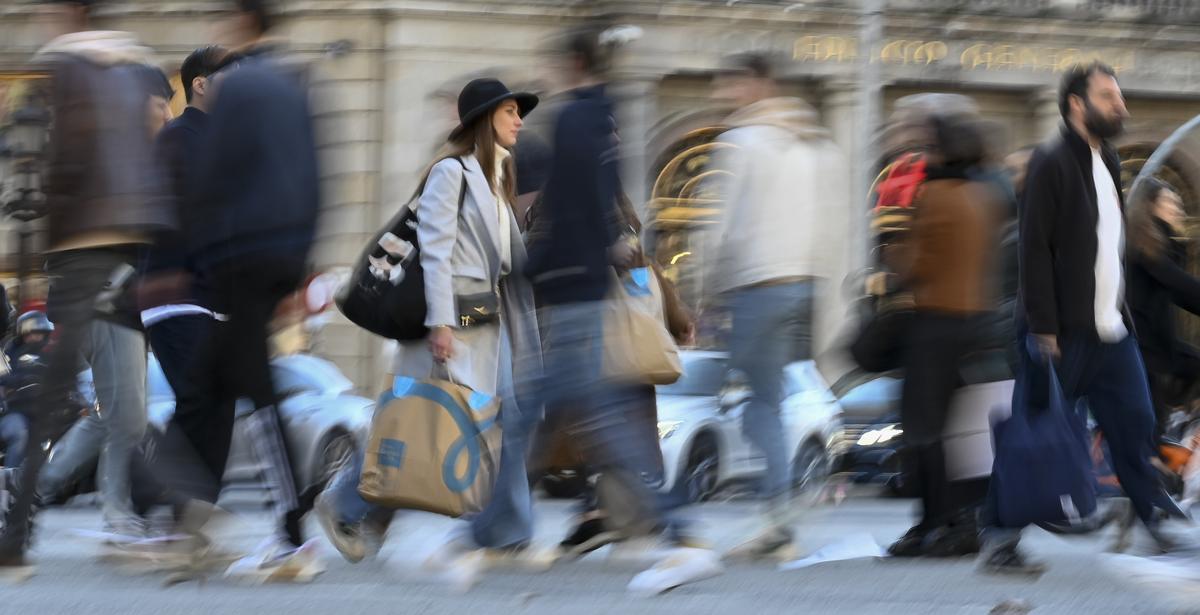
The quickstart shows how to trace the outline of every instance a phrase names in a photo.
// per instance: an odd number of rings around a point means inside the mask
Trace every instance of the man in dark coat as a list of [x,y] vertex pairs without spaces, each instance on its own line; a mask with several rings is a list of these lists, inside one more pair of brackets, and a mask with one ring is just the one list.
[[[187,229],[161,235],[152,250],[140,294],[142,314],[152,349],[175,396],[176,406],[168,431],[178,429],[186,439],[188,448],[196,453],[215,479],[207,482],[206,493],[191,494],[215,504],[231,444],[222,434],[231,432],[234,420],[234,399],[222,400],[216,407],[207,407],[203,388],[210,384],[191,377],[196,347],[214,331],[219,316],[212,311],[213,293],[209,280],[197,274],[187,259]],[[209,127],[209,114],[215,99],[212,79],[226,56],[227,50],[214,46],[195,50],[182,63],[180,74],[187,106],[179,117],[171,121],[159,135],[156,144],[158,157],[165,162],[174,202],[178,208],[194,206],[199,185],[196,175],[198,158]],[[183,470],[164,457],[158,463],[160,472]],[[158,448],[165,457],[168,453],[185,454],[178,446]],[[181,208],[180,218],[187,216]]]
[[[1070,403],[1086,397],[1089,410],[1108,440],[1117,476],[1139,518],[1164,549],[1194,543],[1181,527],[1156,519],[1156,508],[1175,510],[1150,460],[1155,454],[1152,445],[1154,418],[1146,377],[1125,302],[1123,198],[1118,155],[1108,140],[1120,135],[1128,113],[1113,69],[1099,64],[1075,67],[1064,76],[1060,92],[1060,108],[1065,124],[1059,138],[1040,147],[1030,159],[1020,213],[1019,314],[1030,334],[1027,353],[1018,375],[1018,388],[1027,387],[1043,399],[1048,389],[1045,362],[1058,362],[1062,389]],[[999,495],[992,489],[982,515],[985,543],[980,563],[985,571],[1041,573],[1041,565],[1028,563],[1016,547],[1020,528],[1001,528],[997,502]]]
[[[628,226],[622,224],[618,208],[618,147],[613,104],[601,79],[606,49],[599,41],[599,32],[589,30],[573,33],[566,50],[572,67],[570,99],[557,119],[551,144],[553,152],[538,214],[528,231],[529,271],[539,303],[539,323],[543,331],[545,376],[540,391],[549,422],[558,425],[569,437],[583,464],[601,473],[596,489],[602,504],[630,519],[620,530],[625,535],[645,534],[665,526],[664,507],[642,478],[642,472],[656,463],[652,456],[661,454],[638,445],[639,427],[627,418],[630,388],[624,383],[605,382],[601,357],[606,336],[629,333],[604,330],[605,303],[614,266],[629,267],[637,257]],[[687,548],[639,581],[635,579],[635,586],[661,573],[671,579],[659,592],[715,574],[720,568],[711,552]]]
[[[307,257],[315,236],[320,190],[305,68],[284,55],[278,46],[265,40],[274,18],[267,0],[229,0],[230,11],[222,26],[234,54],[213,78],[214,100],[196,161],[196,189],[181,209],[189,247],[189,267],[209,286],[212,311],[224,316],[197,351],[191,378],[197,383],[198,405],[217,417],[223,405],[239,398],[250,398],[256,410],[246,420],[254,450],[262,463],[279,521],[277,535],[245,559],[235,563],[227,574],[258,579],[289,580],[305,577],[315,562],[311,549],[301,549],[302,486],[296,484],[278,410],[279,397],[272,383],[268,341],[268,327],[279,303],[301,285],[307,273]],[[210,434],[213,449],[228,449],[233,423],[222,420],[220,434]],[[165,476],[166,487],[184,490],[183,477]]]

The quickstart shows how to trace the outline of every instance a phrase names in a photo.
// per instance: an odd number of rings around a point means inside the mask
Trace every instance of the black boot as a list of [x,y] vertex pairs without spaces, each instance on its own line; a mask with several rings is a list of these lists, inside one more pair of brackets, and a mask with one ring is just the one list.
[[927,537],[930,532],[924,526],[919,525],[913,527],[900,538],[889,546],[888,551],[889,555],[900,558],[920,557],[926,555],[926,550],[925,546]]
[[926,554],[933,557],[960,557],[979,553],[980,549],[979,533],[976,508],[970,507],[961,510],[953,515],[948,523],[929,533],[926,544]]

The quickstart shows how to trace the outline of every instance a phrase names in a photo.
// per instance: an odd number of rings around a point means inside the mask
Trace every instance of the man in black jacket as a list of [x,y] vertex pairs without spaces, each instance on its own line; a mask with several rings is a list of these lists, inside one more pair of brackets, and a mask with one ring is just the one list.
[[615,433],[625,428],[625,421],[598,420],[600,414],[616,413],[601,382],[604,304],[612,274],[612,256],[629,259],[631,253],[616,254],[625,248],[617,222],[617,140],[613,105],[600,78],[604,59],[596,33],[589,30],[572,34],[566,51],[572,65],[570,98],[556,120],[551,142],[552,153],[541,201],[528,233],[529,262],[527,272],[533,283],[539,307],[539,322],[543,335],[545,376],[540,392],[550,421],[572,435],[576,450],[594,467],[624,478],[637,489],[641,482],[617,446],[632,439]]
[[[176,407],[168,430],[186,438],[168,440],[171,444],[154,448],[159,455],[154,464],[158,473],[189,472],[196,460],[179,461],[182,456],[195,454],[211,475],[212,480],[195,482],[197,489],[188,494],[211,503],[216,503],[231,444],[223,435],[232,431],[234,420],[234,399],[219,400],[214,407],[208,407],[204,389],[211,384],[194,378],[192,372],[196,347],[214,331],[219,316],[212,311],[213,293],[210,282],[189,265],[187,247],[187,229],[161,235],[152,250],[140,294],[143,321],[146,326],[151,346],[175,397]],[[157,156],[164,162],[176,206],[182,208],[193,204],[199,187],[196,175],[197,160],[209,128],[209,113],[215,99],[212,78],[229,52],[216,45],[195,50],[181,63],[180,75],[187,106],[179,117],[171,121],[158,136],[156,144]]]
[[[543,331],[545,377],[540,392],[550,421],[571,438],[572,447],[588,467],[602,473],[596,488],[602,504],[628,512],[629,522],[617,530],[623,534],[646,533],[665,526],[662,505],[640,476],[653,463],[644,447],[637,446],[637,426],[624,415],[629,401],[627,383],[604,382],[602,361],[604,336],[622,334],[604,330],[605,302],[613,275],[613,265],[629,266],[635,257],[632,230],[620,227],[618,208],[618,144],[613,105],[602,82],[606,51],[596,30],[588,29],[573,33],[565,51],[571,66],[572,97],[557,117],[552,143],[553,153],[539,211],[529,233],[529,271],[539,303],[539,323]],[[672,561],[671,588],[713,573],[712,553],[688,550]]]
[[[1113,69],[1099,64],[1075,67],[1063,77],[1059,105],[1065,124],[1060,137],[1038,149],[1030,160],[1020,215],[1020,313],[1030,334],[1028,348],[1019,378],[1034,391],[1047,391],[1045,361],[1057,361],[1063,391],[1068,400],[1086,398],[1090,411],[1108,440],[1116,473],[1139,517],[1163,547],[1177,546],[1170,524],[1156,522],[1155,508],[1173,509],[1151,463],[1154,420],[1145,374],[1125,303],[1123,266],[1124,246],[1123,202],[1118,155],[1108,141],[1120,134],[1128,114]],[[1040,566],[1026,562],[1016,548],[1019,528],[1000,529],[994,492],[984,513],[985,545],[982,562],[984,570],[1040,572]]]
[[[303,511],[278,410],[279,397],[272,384],[267,329],[279,303],[301,285],[307,272],[307,257],[315,235],[320,190],[313,129],[304,69],[264,39],[274,20],[267,0],[229,0],[230,12],[222,23],[225,41],[237,53],[214,77],[215,98],[210,110],[209,125],[196,160],[197,188],[181,209],[189,243],[189,265],[210,286],[212,310],[227,317],[199,349],[192,375],[209,411],[216,414],[223,403],[248,397],[256,407],[246,420],[253,445],[274,495],[275,511],[279,518],[278,534],[255,553],[234,564],[226,574],[258,580],[291,580],[311,576],[317,565],[311,548],[303,549],[300,523]],[[210,435],[227,451],[232,425],[222,421],[222,433]]]

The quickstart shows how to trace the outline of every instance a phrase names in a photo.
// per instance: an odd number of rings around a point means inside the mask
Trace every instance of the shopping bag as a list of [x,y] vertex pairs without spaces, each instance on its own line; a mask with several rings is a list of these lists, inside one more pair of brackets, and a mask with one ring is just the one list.
[[961,387],[954,395],[943,433],[943,446],[947,479],[953,481],[972,480],[988,477],[993,470],[995,450],[992,435],[992,425],[1011,417],[1011,407],[1015,385],[1013,379]]
[[398,376],[392,388],[380,398],[372,421],[359,488],[360,495],[369,502],[390,508],[420,510],[453,517],[479,512],[489,499],[500,459],[501,430],[498,399],[445,380],[420,380]]
[[604,375],[607,380],[658,385],[673,384],[683,373],[677,345],[666,328],[661,290],[655,275],[646,267],[629,270],[619,276],[614,269],[610,293],[605,303],[603,355]]
[[1097,508],[1096,486],[1084,418],[1068,403],[1053,365],[1049,364],[1048,394],[1044,404],[1031,394],[1031,379],[1037,368],[1031,365],[1019,375],[1014,391],[1012,417],[996,427],[996,454],[992,477],[995,484],[1000,524],[1004,527],[1018,528],[1037,523],[1053,523],[1082,524]]

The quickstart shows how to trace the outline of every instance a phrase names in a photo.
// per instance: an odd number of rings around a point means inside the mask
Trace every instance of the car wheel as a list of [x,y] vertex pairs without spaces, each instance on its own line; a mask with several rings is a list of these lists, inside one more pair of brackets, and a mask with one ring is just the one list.
[[810,441],[803,445],[793,461],[793,494],[798,495],[813,495],[818,494],[830,476],[830,460],[825,448],[816,442]]
[[719,453],[716,444],[710,436],[699,439],[692,449],[683,479],[687,487],[688,499],[694,503],[708,501],[714,498],[718,490],[720,479],[720,468]]
[[321,450],[313,475],[314,479],[313,484],[323,486],[327,484],[345,465],[349,463],[356,450],[356,445],[353,437],[348,434],[338,432],[328,437]]

